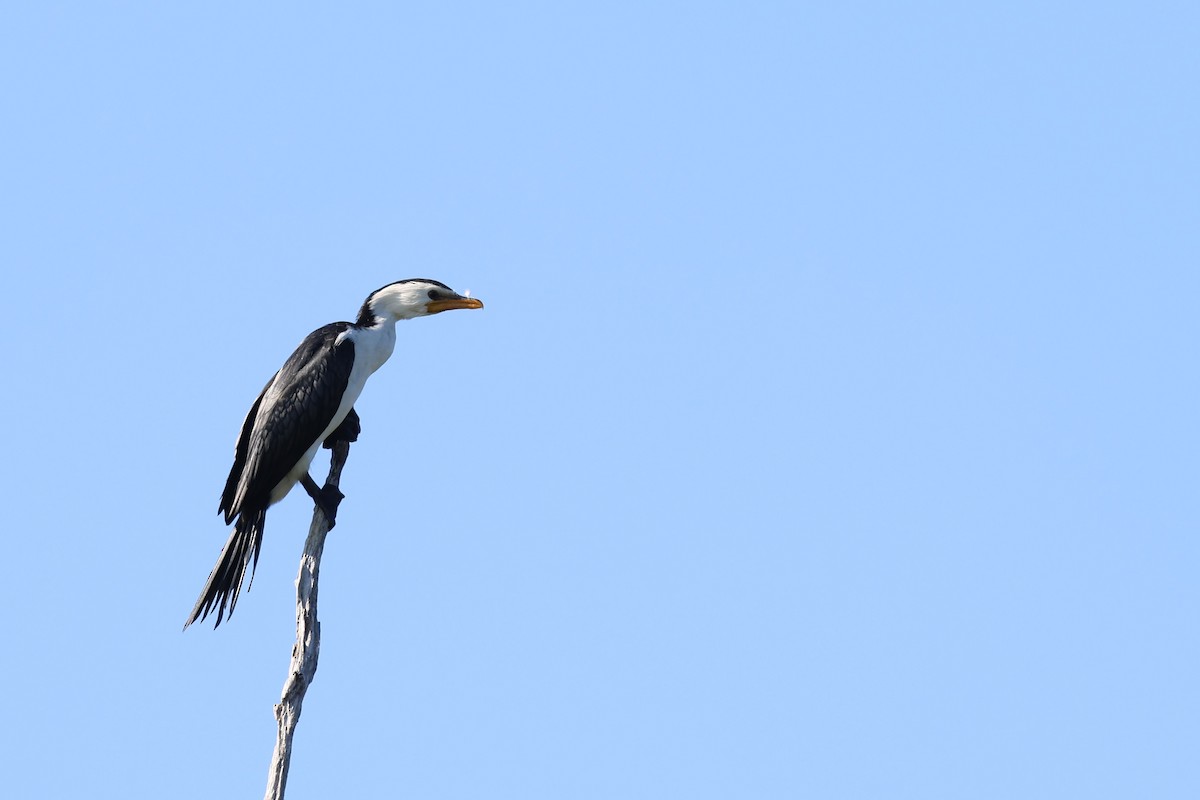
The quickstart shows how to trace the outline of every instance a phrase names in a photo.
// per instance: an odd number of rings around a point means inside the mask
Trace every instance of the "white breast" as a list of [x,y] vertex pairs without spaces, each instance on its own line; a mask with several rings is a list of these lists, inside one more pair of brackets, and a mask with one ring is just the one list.
[[326,437],[342,423],[359,398],[368,378],[386,362],[395,348],[395,322],[384,322],[377,326],[368,328],[353,328],[340,334],[337,340],[338,345],[348,339],[354,344],[355,358],[351,373],[339,407],[328,426],[312,444],[295,466],[271,492],[270,505],[279,502],[308,471],[311,463]]

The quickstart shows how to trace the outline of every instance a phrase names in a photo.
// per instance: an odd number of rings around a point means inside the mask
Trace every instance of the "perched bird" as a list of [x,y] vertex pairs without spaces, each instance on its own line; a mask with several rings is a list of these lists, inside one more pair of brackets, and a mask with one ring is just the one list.
[[218,509],[234,527],[184,628],[217,610],[216,626],[234,610],[248,566],[252,580],[261,547],[266,511],[300,482],[324,513],[332,527],[341,493],[332,487],[319,488],[307,471],[317,451],[332,434],[353,442],[358,432],[358,418],[353,408],[368,378],[392,355],[396,339],[395,322],[452,310],[483,308],[480,300],[460,295],[436,280],[407,279],[384,286],[366,298],[354,323],[336,321],[310,333],[263,389],[246,416],[235,449],[234,461]]

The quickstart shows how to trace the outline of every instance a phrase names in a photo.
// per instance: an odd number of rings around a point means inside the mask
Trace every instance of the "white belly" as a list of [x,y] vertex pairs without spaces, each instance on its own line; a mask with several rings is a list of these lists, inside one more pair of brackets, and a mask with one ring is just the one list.
[[311,445],[289,473],[275,486],[270,495],[269,504],[273,505],[283,499],[308,471],[312,462],[325,439],[343,422],[363,391],[366,381],[391,355],[395,342],[395,323],[386,323],[379,328],[354,329],[340,335],[339,342],[345,338],[351,338],[355,346],[355,361],[339,406],[332,419],[323,432]]

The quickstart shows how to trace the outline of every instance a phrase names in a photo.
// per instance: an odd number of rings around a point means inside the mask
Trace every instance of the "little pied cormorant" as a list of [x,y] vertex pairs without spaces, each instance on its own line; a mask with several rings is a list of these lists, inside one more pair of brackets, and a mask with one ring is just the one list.
[[358,418],[353,408],[368,378],[391,356],[395,345],[395,322],[452,310],[483,308],[480,300],[460,295],[436,280],[410,279],[386,285],[366,298],[355,323],[335,322],[311,332],[263,389],[246,416],[236,445],[234,462],[218,507],[227,525],[235,521],[234,528],[184,627],[204,618],[216,608],[218,626],[227,612],[232,615],[248,566],[252,580],[261,547],[267,507],[282,500],[299,481],[332,523],[341,494],[331,487],[318,488],[307,471],[321,444],[335,432],[352,442],[358,433]]

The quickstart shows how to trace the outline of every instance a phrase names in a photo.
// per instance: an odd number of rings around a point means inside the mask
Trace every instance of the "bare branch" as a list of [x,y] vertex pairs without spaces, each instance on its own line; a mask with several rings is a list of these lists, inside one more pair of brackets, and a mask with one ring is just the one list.
[[[318,506],[314,513],[304,548],[296,581],[297,593],[297,633],[288,676],[283,688],[281,700],[273,709],[278,724],[277,739],[270,766],[265,800],[283,800],[290,763],[293,735],[300,716],[305,694],[315,675],[318,663],[320,640],[320,624],[317,617],[319,570],[325,540],[330,528],[329,520]],[[348,456],[349,442],[336,440],[333,444],[330,470],[326,486],[338,487],[342,470]]]

